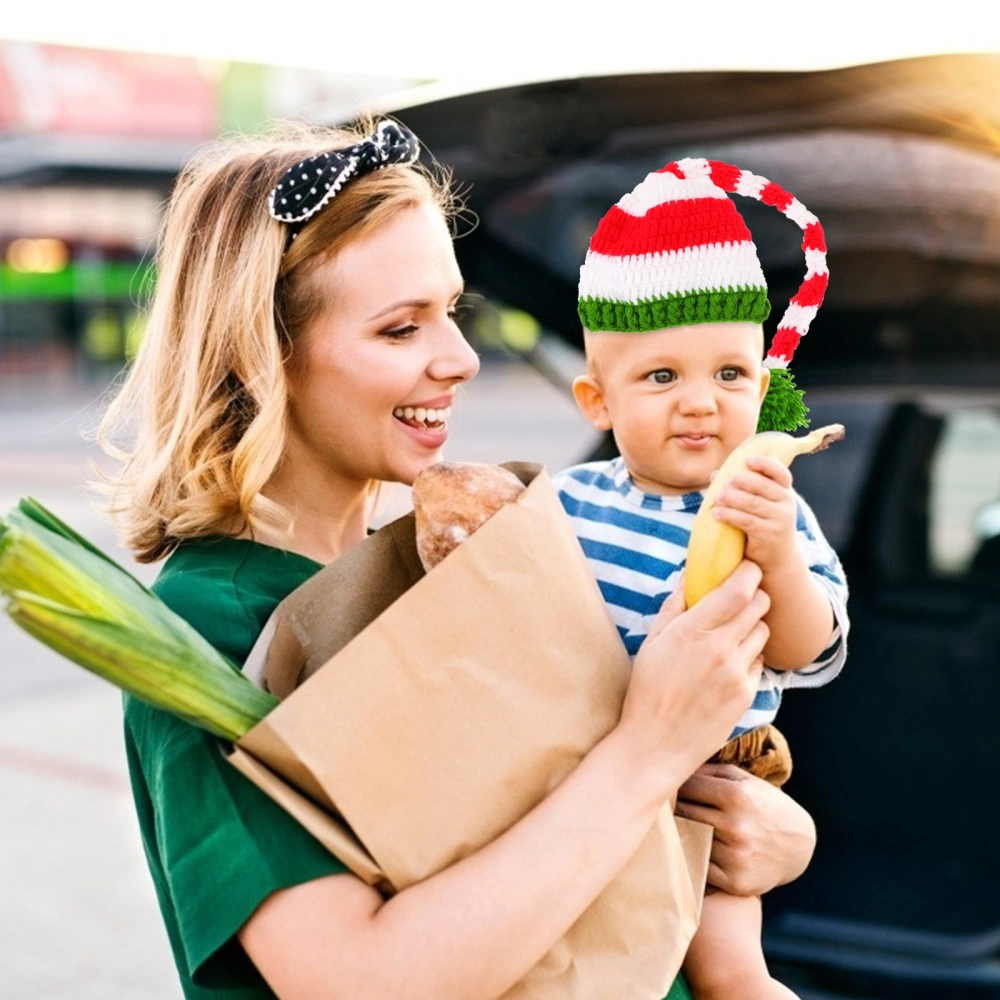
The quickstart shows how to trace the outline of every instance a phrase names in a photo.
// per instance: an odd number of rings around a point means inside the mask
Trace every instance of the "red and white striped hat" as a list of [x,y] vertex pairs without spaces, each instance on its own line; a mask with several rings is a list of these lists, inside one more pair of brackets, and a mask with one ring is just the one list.
[[770,312],[766,285],[751,234],[727,192],[752,197],[776,208],[804,230],[806,277],[782,318],[764,362],[771,370],[771,384],[761,411],[759,430],[789,430],[808,425],[807,410],[787,368],[821,303],[828,283],[825,240],[821,223],[795,197],[768,179],[718,161],[689,157],[651,173],[604,216],[594,234],[580,276],[578,312],[587,331],[649,331],[708,322],[763,322]]

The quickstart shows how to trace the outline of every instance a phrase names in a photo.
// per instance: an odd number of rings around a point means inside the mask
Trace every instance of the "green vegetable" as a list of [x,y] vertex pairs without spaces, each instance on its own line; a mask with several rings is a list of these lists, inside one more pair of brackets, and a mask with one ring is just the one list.
[[271,695],[259,689],[191,627],[127,571],[34,500],[27,498],[0,520],[0,594],[6,601],[6,612],[16,624],[54,650],[154,707],[164,709],[227,740],[236,741],[278,703]]

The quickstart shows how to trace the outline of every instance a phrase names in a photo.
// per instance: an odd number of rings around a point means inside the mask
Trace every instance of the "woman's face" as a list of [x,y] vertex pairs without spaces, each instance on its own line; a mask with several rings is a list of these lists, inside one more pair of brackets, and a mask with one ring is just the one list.
[[345,247],[333,259],[319,267],[312,279],[320,282],[327,304],[298,340],[288,375],[290,388],[288,454],[291,469],[306,462],[326,476],[366,483],[372,479],[410,484],[422,469],[439,460],[448,434],[447,421],[457,385],[475,376],[480,363],[454,322],[454,309],[464,287],[447,227],[438,209],[429,203],[405,209],[373,233]]

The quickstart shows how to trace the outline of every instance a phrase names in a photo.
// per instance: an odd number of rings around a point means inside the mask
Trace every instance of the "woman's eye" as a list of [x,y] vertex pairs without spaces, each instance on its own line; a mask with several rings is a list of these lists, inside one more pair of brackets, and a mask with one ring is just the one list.
[[657,384],[667,384],[673,382],[676,378],[676,373],[669,369],[661,369],[651,372],[646,378],[650,381]]
[[409,324],[405,326],[382,331],[381,336],[385,337],[391,340],[404,340],[409,338],[419,328],[413,324]]
[[732,382],[738,380],[744,373],[742,369],[734,366],[728,366],[721,369],[719,373],[719,376],[722,381]]
[[451,320],[455,322],[460,322],[462,318],[474,312],[475,306],[471,295],[467,293],[463,293],[463,297],[457,300],[455,304],[448,309],[448,315]]

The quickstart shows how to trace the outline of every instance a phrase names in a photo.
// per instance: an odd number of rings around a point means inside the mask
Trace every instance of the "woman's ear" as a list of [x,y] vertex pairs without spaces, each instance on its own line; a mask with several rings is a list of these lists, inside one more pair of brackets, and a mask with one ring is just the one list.
[[606,406],[603,390],[599,382],[589,374],[575,378],[573,385],[573,394],[579,408],[586,418],[598,429],[604,431],[610,430],[612,426],[610,415]]
[[771,376],[771,369],[765,366],[762,369],[760,380],[760,387],[759,402],[763,402],[769,387]]

